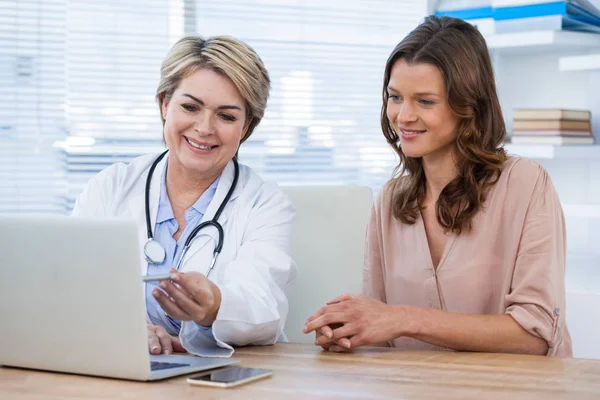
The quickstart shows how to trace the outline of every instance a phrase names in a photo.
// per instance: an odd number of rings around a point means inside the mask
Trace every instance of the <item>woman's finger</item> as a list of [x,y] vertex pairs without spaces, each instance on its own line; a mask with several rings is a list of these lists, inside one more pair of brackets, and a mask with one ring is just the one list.
[[155,298],[165,313],[175,320],[191,320],[193,319],[173,302],[165,293],[158,289],[154,289],[152,293]]
[[195,320],[202,320],[206,312],[205,311],[202,306],[195,301],[183,290],[172,283],[166,281],[162,281],[159,285],[173,300],[176,305],[184,312]]
[[314,320],[324,314],[323,313],[321,310],[318,311],[308,317],[305,323],[306,324]]
[[327,305],[336,304],[345,301],[354,299],[353,298],[353,296],[349,294],[345,293],[327,302]]
[[182,353],[186,353],[187,351],[182,345],[179,338],[177,337],[173,337],[172,335],[171,340],[171,342],[173,347],[173,351],[175,352]]
[[340,303],[334,303],[336,304],[326,305],[322,307],[316,312],[307,318],[305,324],[307,324],[311,322],[325,314],[330,313],[336,312],[340,312],[344,311],[344,307],[339,304]]
[[336,341],[336,344],[343,348],[348,349],[353,348],[351,347],[356,347],[358,346],[353,346],[351,342],[351,339],[345,337]]
[[163,354],[172,354],[173,352],[172,339],[171,337],[165,329],[161,326],[157,326],[155,332],[159,339]]
[[155,326],[148,326],[148,342],[149,352],[152,354],[159,354],[162,352],[162,348],[158,337],[154,331]]
[[358,333],[356,325],[350,322],[338,327],[332,331],[333,335],[332,336],[332,340],[336,342],[337,344],[341,345],[340,340],[346,338],[352,337]]
[[345,348],[334,344],[329,347],[328,351],[333,352],[345,352],[349,350]]
[[365,340],[365,336],[359,334],[345,340],[348,340],[347,347],[348,348],[355,348],[361,346],[368,345],[369,343]]
[[357,334],[355,326],[350,322],[346,324],[338,324],[334,325],[333,334],[331,338],[327,338],[324,336],[317,336],[315,343],[319,345],[330,344],[334,344],[346,348],[351,348],[351,343],[348,338],[353,336]]
[[326,336],[322,334],[322,329],[319,329],[315,330],[315,339],[314,344],[322,347],[327,346],[328,346],[333,343],[331,339]]
[[336,323],[344,323],[348,322],[348,318],[346,312],[330,312],[332,313],[327,313],[309,322],[304,326],[303,331],[305,334],[311,332],[324,326]]
[[[211,289],[211,283],[203,274],[194,272],[190,272],[186,273],[175,273],[172,280],[180,286],[181,290],[195,300],[199,305],[203,306],[207,304],[211,305],[214,301],[214,295]],[[173,273],[176,270],[172,269]]]

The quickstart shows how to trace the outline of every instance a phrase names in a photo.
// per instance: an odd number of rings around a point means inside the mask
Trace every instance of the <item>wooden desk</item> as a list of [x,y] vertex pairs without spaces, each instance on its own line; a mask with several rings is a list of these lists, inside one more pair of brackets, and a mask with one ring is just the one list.
[[237,349],[235,356],[243,366],[268,368],[275,371],[272,378],[231,389],[218,389],[188,386],[183,376],[157,382],[145,383],[7,368],[0,368],[0,400],[80,399],[166,399],[170,400],[191,399],[356,399],[531,399],[579,399],[600,398],[600,360],[566,359],[546,357],[472,353],[405,352],[383,348],[360,349],[350,354],[337,354],[322,352],[314,346],[299,344],[278,344],[274,346]]

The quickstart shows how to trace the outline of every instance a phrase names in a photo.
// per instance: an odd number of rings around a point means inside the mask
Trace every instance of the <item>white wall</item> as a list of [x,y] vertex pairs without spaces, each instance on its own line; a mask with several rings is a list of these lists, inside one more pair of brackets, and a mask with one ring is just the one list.
[[576,73],[568,72],[560,72],[558,68],[558,59],[563,54],[541,53],[540,54],[526,55],[520,54],[495,56],[494,61],[499,93],[502,107],[504,112],[508,130],[512,131],[513,108],[568,108],[585,109],[589,108],[589,98],[591,94],[587,89],[589,85],[589,73],[581,72]]
[[[600,151],[596,151],[597,157],[578,157],[575,151],[569,157],[537,158],[549,173],[558,192],[566,215],[568,259],[567,266],[567,290],[600,293]],[[565,54],[541,53],[526,56],[518,55],[494,56],[499,95],[507,123],[507,130],[512,131],[513,108],[553,108],[591,109],[593,129],[597,141],[600,142],[600,72],[561,72],[558,68],[558,59]],[[527,155],[536,159],[534,152]]]
[[[588,358],[600,358],[600,348],[597,344],[600,333],[600,314],[593,310],[600,310],[600,145],[593,149],[547,149],[556,156],[552,158],[543,157],[541,151],[538,158],[535,150],[524,150],[527,156],[535,159],[543,165],[549,173],[558,193],[565,212],[567,228],[567,271],[566,275],[567,303],[567,320],[573,340],[574,356]],[[588,109],[592,111],[592,129],[595,134],[596,142],[600,142],[600,71],[566,72],[559,71],[558,60],[564,53],[545,52],[526,55],[503,55],[494,57],[499,94],[507,124],[507,130],[512,131],[513,108],[557,108]],[[592,52],[600,53],[600,48]],[[514,146],[518,150],[524,147]]]

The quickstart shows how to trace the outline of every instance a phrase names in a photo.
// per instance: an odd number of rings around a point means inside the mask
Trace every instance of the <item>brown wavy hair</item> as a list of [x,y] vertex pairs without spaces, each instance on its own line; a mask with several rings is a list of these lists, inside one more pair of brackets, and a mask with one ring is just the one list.
[[473,216],[482,208],[488,189],[499,180],[503,163],[507,160],[506,152],[500,147],[506,135],[506,129],[496,89],[492,64],[484,38],[474,26],[457,18],[429,16],[396,46],[386,62],[383,86],[383,103],[381,111],[381,123],[383,134],[400,158],[400,164],[396,167],[392,187],[393,212],[395,217],[404,223],[414,224],[420,214],[421,203],[425,194],[425,176],[421,158],[407,157],[402,150],[397,132],[387,117],[388,87],[392,68],[400,59],[410,64],[426,63],[437,67],[444,78],[449,106],[459,118],[458,135],[456,142],[458,176],[443,189],[436,203],[436,218],[445,231],[459,234],[464,230],[470,231]]

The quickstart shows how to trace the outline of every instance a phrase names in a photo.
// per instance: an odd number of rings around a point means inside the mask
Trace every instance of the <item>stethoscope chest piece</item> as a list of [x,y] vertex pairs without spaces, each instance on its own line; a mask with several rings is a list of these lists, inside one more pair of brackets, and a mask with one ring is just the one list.
[[164,262],[166,255],[165,249],[163,247],[160,243],[152,238],[151,238],[144,244],[144,253],[146,261],[150,263],[156,264],[160,264]]

